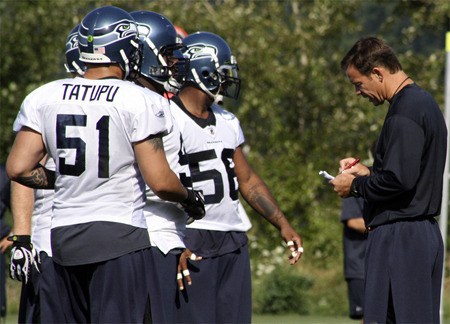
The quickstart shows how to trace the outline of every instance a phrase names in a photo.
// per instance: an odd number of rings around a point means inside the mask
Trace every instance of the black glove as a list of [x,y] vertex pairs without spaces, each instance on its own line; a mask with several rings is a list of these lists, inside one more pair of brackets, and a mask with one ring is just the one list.
[[201,220],[205,215],[204,199],[202,193],[198,191],[187,189],[188,193],[188,196],[181,204],[184,210],[188,215],[187,225],[191,223],[195,220]]
[[31,267],[34,266],[38,272],[40,272],[39,265],[39,259],[31,241],[31,237],[28,235],[15,235],[8,237],[8,240],[13,242],[11,253],[10,277],[14,280],[23,281],[26,285],[31,275]]

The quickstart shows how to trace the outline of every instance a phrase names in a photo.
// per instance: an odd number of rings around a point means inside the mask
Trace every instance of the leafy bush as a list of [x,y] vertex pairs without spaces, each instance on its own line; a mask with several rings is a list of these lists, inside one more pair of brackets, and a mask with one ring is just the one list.
[[305,315],[310,308],[308,304],[308,292],[312,285],[312,280],[298,273],[294,267],[289,267],[283,266],[277,268],[272,272],[261,277],[260,280],[254,281],[253,298],[253,309],[255,313],[262,314],[270,314],[293,313]]

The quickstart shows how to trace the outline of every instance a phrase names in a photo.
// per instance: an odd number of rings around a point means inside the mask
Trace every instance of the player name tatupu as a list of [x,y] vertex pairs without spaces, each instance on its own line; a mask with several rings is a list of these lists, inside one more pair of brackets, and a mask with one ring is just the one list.
[[112,102],[120,86],[104,85],[90,85],[68,84],[63,84],[64,87],[63,100],[83,100],[96,101],[105,100],[109,102]]

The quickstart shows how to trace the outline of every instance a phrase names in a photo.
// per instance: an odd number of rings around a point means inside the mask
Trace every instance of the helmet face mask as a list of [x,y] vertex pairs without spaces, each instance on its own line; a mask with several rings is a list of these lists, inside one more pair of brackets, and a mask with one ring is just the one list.
[[162,54],[166,61],[168,68],[170,71],[170,76],[167,81],[171,88],[180,89],[182,85],[185,81],[188,74],[189,66],[189,60],[184,57],[182,53],[182,49],[184,48],[184,45],[179,44],[174,46],[166,47],[162,50]]
[[135,45],[135,49],[130,55],[129,60],[130,72],[127,78],[127,79],[132,81],[135,80],[140,77],[140,70],[143,58],[143,45],[139,39],[135,39],[137,40],[131,42],[134,47]]
[[86,63],[99,64],[118,63],[124,72],[124,78],[132,78],[139,74],[139,70],[142,59],[142,48],[138,36],[137,27],[133,18],[125,11],[119,8],[112,6],[108,6],[95,9],[88,14],[81,22],[78,31],[78,38],[80,54],[80,60]]
[[238,74],[238,66],[235,58],[232,55],[230,64],[226,64],[219,67],[218,70],[221,80],[221,89],[220,93],[227,97],[234,99],[238,99],[240,91],[240,80]]
[[185,37],[184,42],[187,48],[184,52],[185,57],[190,60],[190,68],[187,80],[195,84],[217,102],[223,96],[229,97],[237,100],[240,90],[240,79],[238,73],[238,66],[235,57],[231,55],[231,50],[226,42],[220,36],[207,32],[198,32]]
[[186,77],[188,62],[183,56],[180,51],[183,46],[172,23],[167,18],[160,14],[149,11],[136,11],[129,14],[135,19],[138,26],[139,37],[144,46],[143,55],[143,60],[141,68],[141,75],[152,81],[164,86],[167,91],[175,91],[180,88]]

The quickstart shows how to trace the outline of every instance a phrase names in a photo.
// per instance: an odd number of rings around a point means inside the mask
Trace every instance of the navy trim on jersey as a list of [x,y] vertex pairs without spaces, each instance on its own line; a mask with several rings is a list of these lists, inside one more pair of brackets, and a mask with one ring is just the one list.
[[185,236],[184,240],[187,248],[196,254],[205,258],[215,257],[227,254],[233,252],[246,245],[248,241],[248,238],[245,232],[228,231],[228,232],[209,230],[187,228],[185,232]]
[[87,264],[100,262],[113,259],[129,253],[150,247],[150,242],[148,232],[146,228],[140,228],[125,224],[113,222],[96,221],[94,222],[58,227],[51,230],[51,240],[53,256],[53,260],[57,263],[64,266],[70,266]]
[[181,110],[185,112],[191,119],[197,123],[200,127],[204,128],[208,126],[216,126],[216,120],[215,116],[210,107],[208,107],[208,117],[206,118],[200,118],[194,115],[188,111],[181,100],[178,96],[175,96],[170,99],[179,106]]

